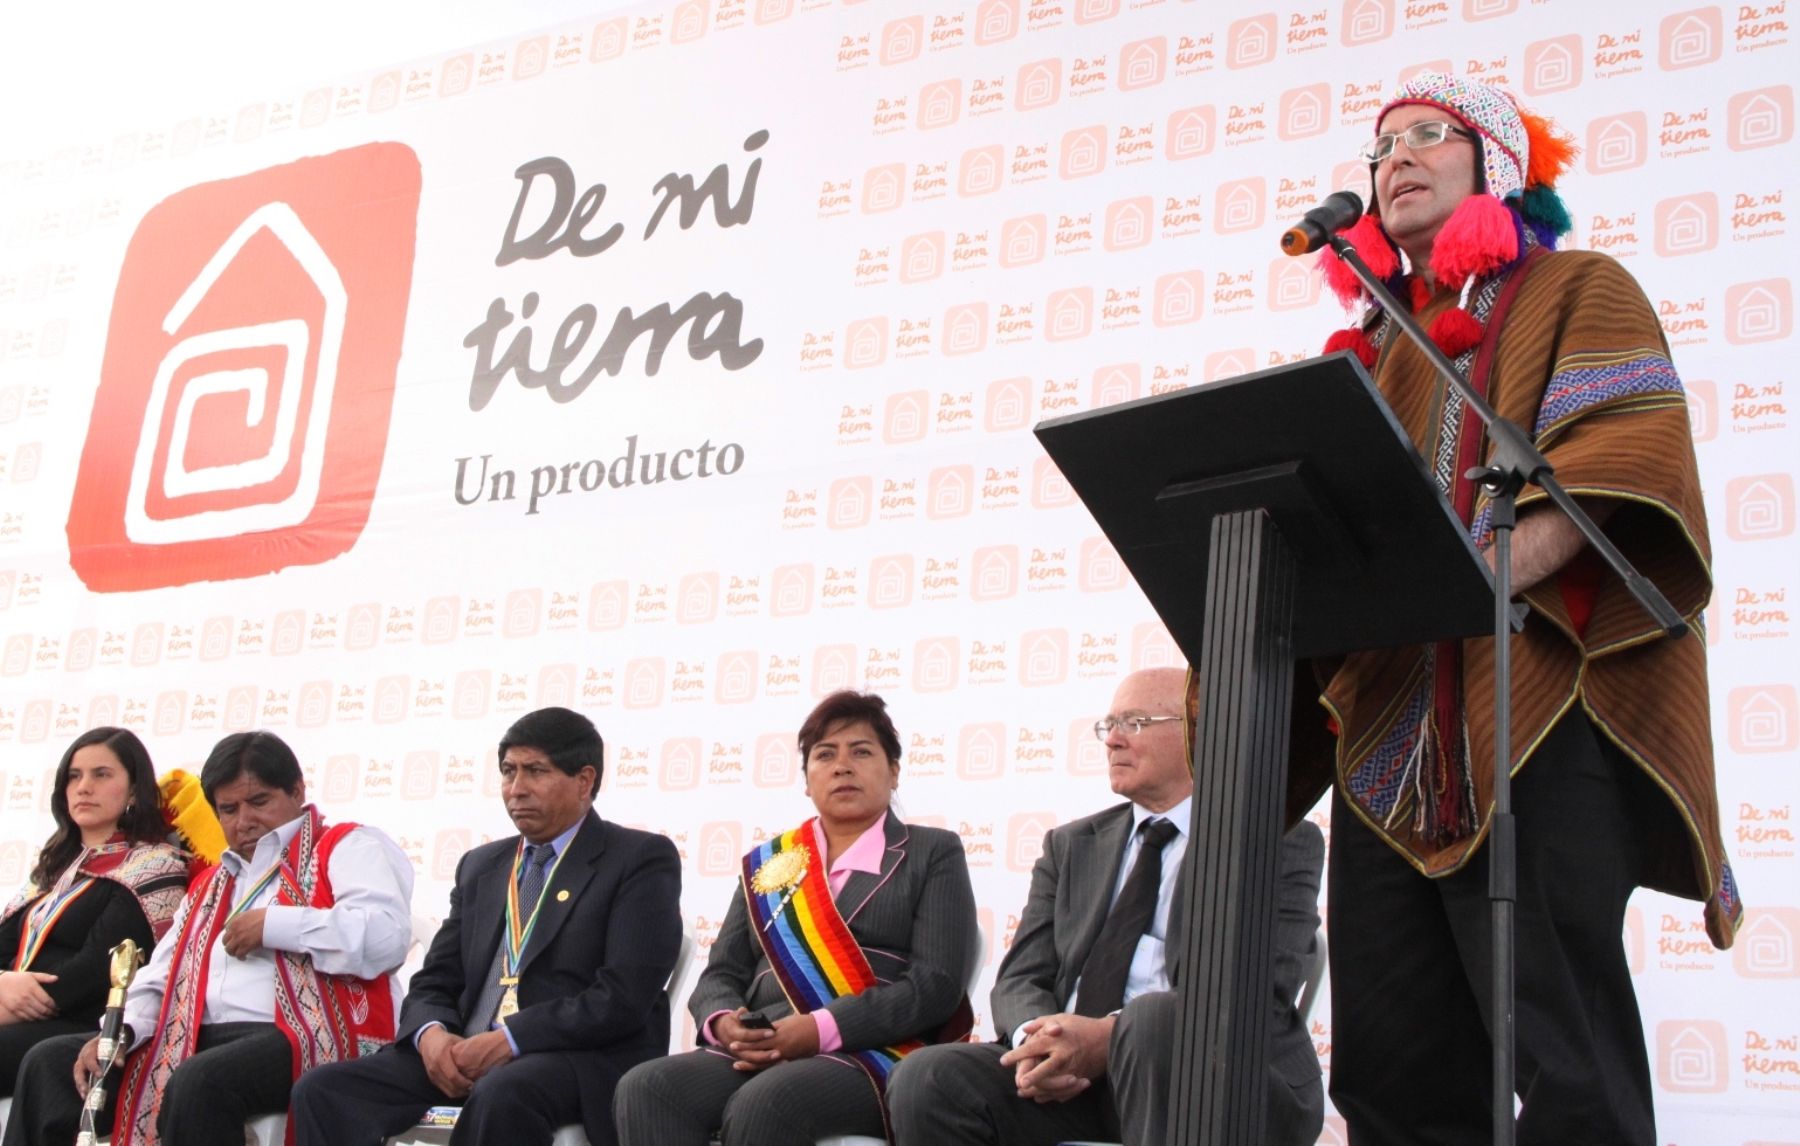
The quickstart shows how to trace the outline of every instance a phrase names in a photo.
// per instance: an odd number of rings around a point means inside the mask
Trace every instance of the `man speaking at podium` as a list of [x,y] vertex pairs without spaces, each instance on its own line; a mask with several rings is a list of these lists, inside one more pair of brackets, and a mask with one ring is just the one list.
[[[1607,255],[1551,250],[1570,225],[1553,185],[1573,154],[1570,141],[1495,86],[1430,72],[1400,86],[1360,154],[1371,167],[1375,207],[1344,236],[1500,414],[1528,430],[1565,485],[1696,632],[1669,640],[1539,488],[1522,492],[1510,564],[1515,595],[1530,607],[1524,631],[1513,640],[1512,762],[1518,831],[1517,968],[1519,1143],[1654,1143],[1651,1076],[1621,932],[1628,897],[1640,885],[1703,901],[1712,942],[1727,947],[1742,911],[1719,836],[1700,611],[1711,595],[1709,543],[1683,390],[1654,311],[1634,279]],[[1492,638],[1359,653],[1326,668],[1324,701],[1337,729],[1330,875],[1333,1051],[1331,1093],[1355,1143],[1481,1142],[1491,1134],[1490,947],[1487,853],[1495,753]],[[1487,455],[1482,427],[1395,324],[1373,309],[1326,345],[1358,354],[1479,547],[1494,560],[1487,504],[1465,473]],[[1348,268],[1323,254],[1327,281],[1348,307],[1368,301]]]

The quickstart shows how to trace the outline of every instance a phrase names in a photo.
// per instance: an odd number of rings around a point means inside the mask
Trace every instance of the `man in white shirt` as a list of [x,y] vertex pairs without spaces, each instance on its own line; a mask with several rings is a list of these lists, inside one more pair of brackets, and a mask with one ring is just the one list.
[[[108,1112],[96,1127],[118,1146],[241,1146],[246,1119],[286,1109],[294,1079],[310,1066],[371,1052],[393,1038],[396,998],[392,976],[410,944],[411,863],[393,841],[378,829],[346,823],[328,828],[307,800],[300,766],[291,749],[270,732],[227,735],[214,749],[202,769],[201,786],[230,846],[216,869],[194,882],[165,938],[133,982],[125,1000],[125,1044],[131,1052],[123,1076],[109,1080]],[[24,1061],[6,1146],[64,1146],[76,1135],[81,1101],[99,1073],[98,1040],[67,1036],[40,1044]]]
[[[1184,723],[1187,683],[1183,669],[1137,671],[1120,682],[1111,713],[1095,724],[1107,747],[1110,785],[1129,802],[1052,830],[1032,874],[1028,901],[990,998],[1000,1042],[925,1047],[904,1058],[890,1079],[888,1092],[896,1140],[903,1146],[949,1142],[1023,1146],[1101,1137],[1133,1145],[1165,1142],[1178,992],[1170,988],[1185,931],[1178,887],[1193,788]],[[1269,1144],[1311,1146],[1323,1120],[1323,1098],[1318,1060],[1293,1004],[1314,943],[1323,842],[1317,827],[1303,821],[1284,838],[1270,1021]]]

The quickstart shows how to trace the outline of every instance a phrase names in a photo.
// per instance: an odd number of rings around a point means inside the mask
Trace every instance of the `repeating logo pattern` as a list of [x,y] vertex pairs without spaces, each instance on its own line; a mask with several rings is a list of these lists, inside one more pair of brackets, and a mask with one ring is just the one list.
[[[93,723],[133,727],[169,766],[194,767],[222,732],[271,726],[301,748],[312,790],[332,812],[389,826],[439,901],[463,851],[506,833],[492,748],[501,729],[532,707],[559,703],[593,714],[608,739],[602,813],[668,834],[687,867],[685,911],[703,945],[716,934],[739,853],[809,814],[794,725],[819,697],[842,686],[882,691],[901,725],[904,814],[962,837],[997,965],[1047,830],[1107,802],[1105,751],[1089,731],[1122,674],[1181,657],[1073,490],[1033,442],[1034,424],[1302,361],[1342,319],[1308,262],[1277,257],[1272,234],[1336,189],[1369,192],[1369,168],[1353,158],[1393,81],[1426,66],[1480,72],[1554,115],[1580,145],[1569,245],[1618,257],[1643,285],[1682,372],[1706,489],[1718,584],[1707,612],[1727,841],[1750,912],[1731,952],[1712,951],[1689,905],[1638,897],[1623,936],[1656,1052],[1659,1115],[1671,1140],[1750,1140],[1695,1111],[1778,1100],[1800,1057],[1752,996],[1796,977],[1792,814],[1778,776],[1800,747],[1792,638],[1793,423],[1783,350],[1792,339],[1793,78],[1784,10],[1664,0],[1640,11],[1495,0],[1355,0],[1309,11],[1070,0],[797,4],[787,0],[657,0],[620,13],[248,101],[39,157],[0,155],[0,490],[0,672],[0,884],[16,885],[47,820],[50,754]],[[670,210],[646,250],[492,263],[499,228],[471,220],[470,199],[513,200],[525,155],[496,123],[564,123],[570,95],[595,107],[631,100],[654,138],[769,130],[753,221],[728,227],[747,163],[732,151],[727,192]],[[551,529],[496,516],[488,501],[445,517],[444,476],[462,454],[521,484],[636,433],[641,454],[669,426],[746,446],[752,491],[705,499],[611,488]],[[675,278],[699,265],[741,299],[766,356],[724,384],[683,370],[601,372],[577,400],[557,400],[597,343],[558,366],[586,322],[635,301],[619,284]],[[553,127],[531,132],[583,177],[568,192],[570,236],[596,237],[670,170],[712,187],[687,142],[618,152],[599,138]],[[457,393],[473,362],[468,327],[494,304],[508,317],[491,351],[510,381],[491,413],[470,418]],[[704,75],[739,92],[704,125],[676,120],[669,94]],[[1329,1003],[1313,1019],[1321,1060],[1330,1063]],[[405,139],[328,154],[328,139]]]

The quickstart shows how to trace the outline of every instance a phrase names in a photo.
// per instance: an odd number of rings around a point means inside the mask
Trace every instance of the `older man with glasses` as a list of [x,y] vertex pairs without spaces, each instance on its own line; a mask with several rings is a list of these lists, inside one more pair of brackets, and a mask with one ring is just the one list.
[[[1095,724],[1096,735],[1107,745],[1109,785],[1128,802],[1052,830],[1032,874],[1029,898],[990,999],[1000,1041],[925,1047],[904,1059],[889,1082],[889,1098],[896,1140],[904,1146],[949,1142],[1028,1146],[1085,1138],[1122,1138],[1127,1145],[1165,1142],[1171,1080],[1178,1065],[1171,1060],[1179,985],[1172,982],[1187,929],[1179,887],[1193,787],[1186,722],[1188,683],[1183,669],[1153,669],[1132,673],[1119,684],[1110,713]],[[1269,1001],[1268,1145],[1311,1146],[1323,1122],[1323,1096],[1319,1060],[1293,1004],[1313,948],[1324,846],[1319,829],[1303,821],[1284,839],[1275,947],[1274,994]]]

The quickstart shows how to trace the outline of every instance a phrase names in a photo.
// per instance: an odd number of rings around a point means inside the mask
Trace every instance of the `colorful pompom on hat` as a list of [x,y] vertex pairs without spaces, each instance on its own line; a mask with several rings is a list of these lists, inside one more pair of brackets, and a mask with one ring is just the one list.
[[[1458,307],[1441,315],[1431,328],[1434,341],[1453,359],[1475,345],[1483,334],[1480,323],[1466,310],[1473,284],[1510,266],[1525,254],[1532,241],[1551,249],[1572,223],[1553,186],[1574,158],[1574,143],[1548,120],[1521,109],[1509,93],[1482,81],[1435,72],[1422,72],[1399,86],[1376,118],[1376,133],[1392,108],[1410,104],[1439,108],[1475,134],[1481,161],[1483,187],[1457,207],[1435,238],[1430,263],[1435,281],[1462,293]],[[1398,287],[1398,251],[1379,223],[1378,204],[1372,200],[1369,213],[1345,235],[1377,275]],[[1369,302],[1360,284],[1331,252],[1325,251],[1320,262],[1327,284],[1348,309],[1358,310]],[[1370,366],[1375,352],[1358,324],[1331,337],[1326,350],[1352,349]]]

